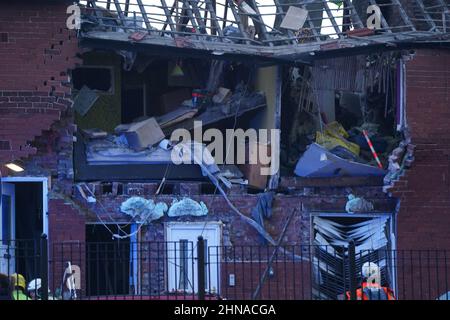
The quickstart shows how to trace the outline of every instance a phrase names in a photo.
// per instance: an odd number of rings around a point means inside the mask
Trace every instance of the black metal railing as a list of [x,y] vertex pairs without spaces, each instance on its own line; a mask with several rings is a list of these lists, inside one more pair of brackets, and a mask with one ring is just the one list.
[[330,300],[375,299],[367,285],[375,283],[380,299],[389,298],[397,300],[432,300],[449,298],[449,266],[447,260],[448,250],[358,250],[351,244],[341,247],[310,245],[288,245],[276,247],[259,245],[209,246],[205,240],[168,242],[131,242],[127,239],[104,242],[66,242],[49,244],[44,236],[39,240],[2,241],[0,260],[3,274],[10,276],[14,273],[21,273],[29,283],[31,279],[41,278],[40,299],[91,299],[99,300],[122,299],[167,300],[222,299],[263,300],[310,300],[325,299]]
[[[12,299],[19,300],[19,299],[30,300],[36,297],[47,300],[48,298],[48,244],[47,237],[44,233],[40,239],[12,240],[0,240],[0,273],[3,277],[0,299],[5,299],[8,294]],[[9,288],[5,287],[5,277],[9,277]],[[40,289],[35,285],[39,283]]]

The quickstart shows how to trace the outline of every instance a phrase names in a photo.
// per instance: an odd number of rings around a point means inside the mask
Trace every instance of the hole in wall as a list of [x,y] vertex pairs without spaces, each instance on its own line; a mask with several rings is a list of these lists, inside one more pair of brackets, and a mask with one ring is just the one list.
[[123,186],[122,184],[118,184],[117,189],[117,195],[123,195],[124,191],[123,193]]
[[160,194],[169,194],[173,195],[174,193],[175,188],[174,184],[170,183],[165,183],[162,188]]
[[210,183],[205,183],[201,185],[201,194],[213,194],[218,193],[218,190],[216,190],[216,186],[214,184]]
[[86,86],[92,90],[107,91],[111,90],[112,86],[112,74],[111,69],[107,68],[91,68],[93,67],[85,68],[82,67],[72,70],[72,77],[73,85],[74,89],[79,90],[84,86]]
[[102,187],[102,194],[112,194],[113,189],[112,184],[103,184]]

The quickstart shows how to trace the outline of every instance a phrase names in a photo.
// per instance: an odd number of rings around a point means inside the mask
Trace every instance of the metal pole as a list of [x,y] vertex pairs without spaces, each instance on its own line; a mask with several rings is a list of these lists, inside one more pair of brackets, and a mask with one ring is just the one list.
[[48,241],[47,236],[45,233],[41,235],[40,248],[40,262],[41,284],[42,294],[41,299],[44,300],[48,300],[48,246]]
[[202,236],[198,236],[197,249],[197,257],[198,261],[197,265],[198,287],[198,299],[201,300],[205,300],[205,245],[204,240]]
[[1,208],[2,200],[2,174],[0,169],[0,206]]
[[[260,295],[262,287],[268,275],[271,268],[272,268],[272,264],[275,258],[280,247],[287,230],[297,210],[298,209],[294,209],[289,216],[279,237],[277,244],[274,249],[263,274],[254,293],[253,292],[252,299],[255,300],[261,297],[260,296]],[[286,251],[283,252],[286,254]]]
[[357,281],[356,280],[356,271],[355,244],[353,240],[351,240],[349,244],[348,252],[349,260],[349,276],[350,280],[349,282],[350,296],[350,300],[355,300],[357,299],[356,292]]

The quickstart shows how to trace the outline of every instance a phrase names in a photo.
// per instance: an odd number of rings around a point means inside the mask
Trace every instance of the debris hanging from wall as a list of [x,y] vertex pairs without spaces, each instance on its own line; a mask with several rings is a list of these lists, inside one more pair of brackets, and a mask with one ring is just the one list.
[[351,194],[348,197],[348,201],[346,204],[345,208],[346,212],[350,213],[363,212],[371,212],[375,209],[374,208],[373,204],[362,197],[356,197],[355,195]]
[[198,202],[189,198],[183,198],[182,200],[178,200],[174,199],[169,209],[168,214],[169,217],[192,216],[205,216],[208,214],[208,210],[206,206],[202,201]]
[[[313,160],[316,170],[323,171],[323,166],[329,158],[341,162],[335,172],[327,172],[325,176],[352,175],[359,176],[368,174],[355,169],[365,169],[358,164],[389,170],[388,165],[389,156],[402,140],[402,133],[397,130],[398,121],[395,113],[401,97],[398,89],[403,85],[398,78],[400,56],[398,52],[355,56],[318,60],[312,67],[306,66],[291,70],[290,98],[285,102],[291,106],[294,116],[285,121],[291,132],[286,136],[282,156],[282,164],[287,173],[295,169],[296,175],[305,176],[312,173],[300,167],[299,162],[304,166],[306,157],[319,146],[327,150],[331,155],[321,155],[320,161]],[[385,174],[381,169],[375,175]],[[373,175],[370,169],[368,175]]]
[[164,216],[164,213],[168,210],[168,206],[162,202],[156,203],[152,200],[148,200],[141,197],[131,197],[122,203],[120,207],[120,211],[132,217],[136,222],[143,223],[148,223],[152,221],[157,220]]

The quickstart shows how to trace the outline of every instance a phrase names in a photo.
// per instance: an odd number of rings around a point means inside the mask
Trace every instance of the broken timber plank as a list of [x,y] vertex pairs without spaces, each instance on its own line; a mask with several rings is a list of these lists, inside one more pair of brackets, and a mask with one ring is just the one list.
[[[392,31],[384,17],[382,13],[381,15],[381,24],[384,29],[387,29],[385,30],[389,33],[392,33]],[[375,0],[369,0],[371,4],[371,5],[375,5],[379,7],[377,3],[376,4]]]
[[[280,14],[282,18],[280,22],[281,25],[281,21],[285,18],[286,14],[284,11],[282,6],[280,5],[279,0],[274,0],[274,2],[276,6],[278,14]],[[295,37],[294,32],[293,34],[292,30],[287,29],[287,33],[290,39],[291,38],[292,40],[290,41],[294,44],[298,43],[297,42],[295,39]],[[294,39],[292,39],[293,37]]]
[[211,0],[205,0],[206,4],[207,7],[211,15],[212,23],[214,26],[211,33],[214,34],[215,34],[216,31],[219,35],[220,42],[221,40],[222,42],[223,32],[218,21],[218,19],[215,10],[215,5],[211,3]]
[[375,177],[343,177],[321,178],[310,178],[296,177],[281,177],[280,188],[293,188],[316,187],[358,187],[379,186],[384,186],[383,176]]
[[120,20],[121,20],[122,25],[125,25],[124,22],[125,17],[124,16],[123,11],[122,11],[120,3],[119,4],[118,0],[114,0],[114,2],[116,9],[118,15]]
[[400,14],[405,24],[406,24],[414,31],[416,31],[416,29],[414,25],[409,18],[399,0],[392,0],[393,3],[399,7]]
[[[254,22],[256,28],[257,27],[258,27],[260,36],[262,36],[264,41],[265,40],[269,40],[267,33],[266,25],[265,24],[260,13],[258,6],[255,1],[256,0],[250,0],[252,4],[251,6],[255,11],[257,14],[257,18],[252,15],[250,15],[250,16]],[[274,45],[273,42],[269,41],[269,45],[272,46]]]
[[345,6],[346,8],[350,9],[352,20],[354,27],[355,25],[359,28],[364,28],[364,24],[362,23],[361,19],[357,13],[355,8],[353,4],[350,0],[344,0]]
[[212,108],[196,117],[188,119],[184,121],[173,126],[167,127],[163,129],[164,135],[169,136],[176,129],[183,128],[181,129],[192,130],[194,127],[194,121],[202,121],[202,125],[205,126],[224,120],[232,118],[236,116],[238,117],[248,112],[266,107],[267,105],[264,104],[246,108],[241,108],[238,113],[232,112],[229,114],[223,114],[220,108],[215,107],[213,111]]
[[247,44],[250,44],[249,38],[247,35],[245,28],[243,27],[240,15],[236,9],[236,8],[232,0],[226,0],[227,4],[231,10],[234,16],[236,24],[237,24],[241,33],[243,38],[245,39]]
[[193,0],[187,0],[192,9],[193,14],[196,20],[200,30],[200,33],[205,34],[207,34],[205,21],[203,19],[200,12],[199,8],[198,8],[196,0],[192,1]]
[[437,27],[434,21],[429,14],[426,9],[422,0],[416,0],[416,2],[421,11],[425,18],[428,24],[432,26],[431,31],[436,30]]
[[[165,29],[167,24],[168,24],[171,31],[176,31],[174,25],[175,25],[172,19],[172,15],[174,10],[174,8],[173,6],[171,11],[169,11],[167,4],[165,0],[161,0],[161,4],[163,8],[164,12],[166,16],[166,22],[163,28],[164,31]],[[142,0],[137,0],[140,1]],[[175,1],[174,4],[175,6]]]
[[140,10],[146,26],[149,31],[151,30],[151,25],[147,15],[147,13],[144,6],[142,2],[142,0],[137,0],[138,5]]
[[341,38],[342,38],[342,33],[335,19],[333,14],[330,9],[326,0],[322,0],[323,5],[330,21],[331,21],[333,27],[337,35]]

